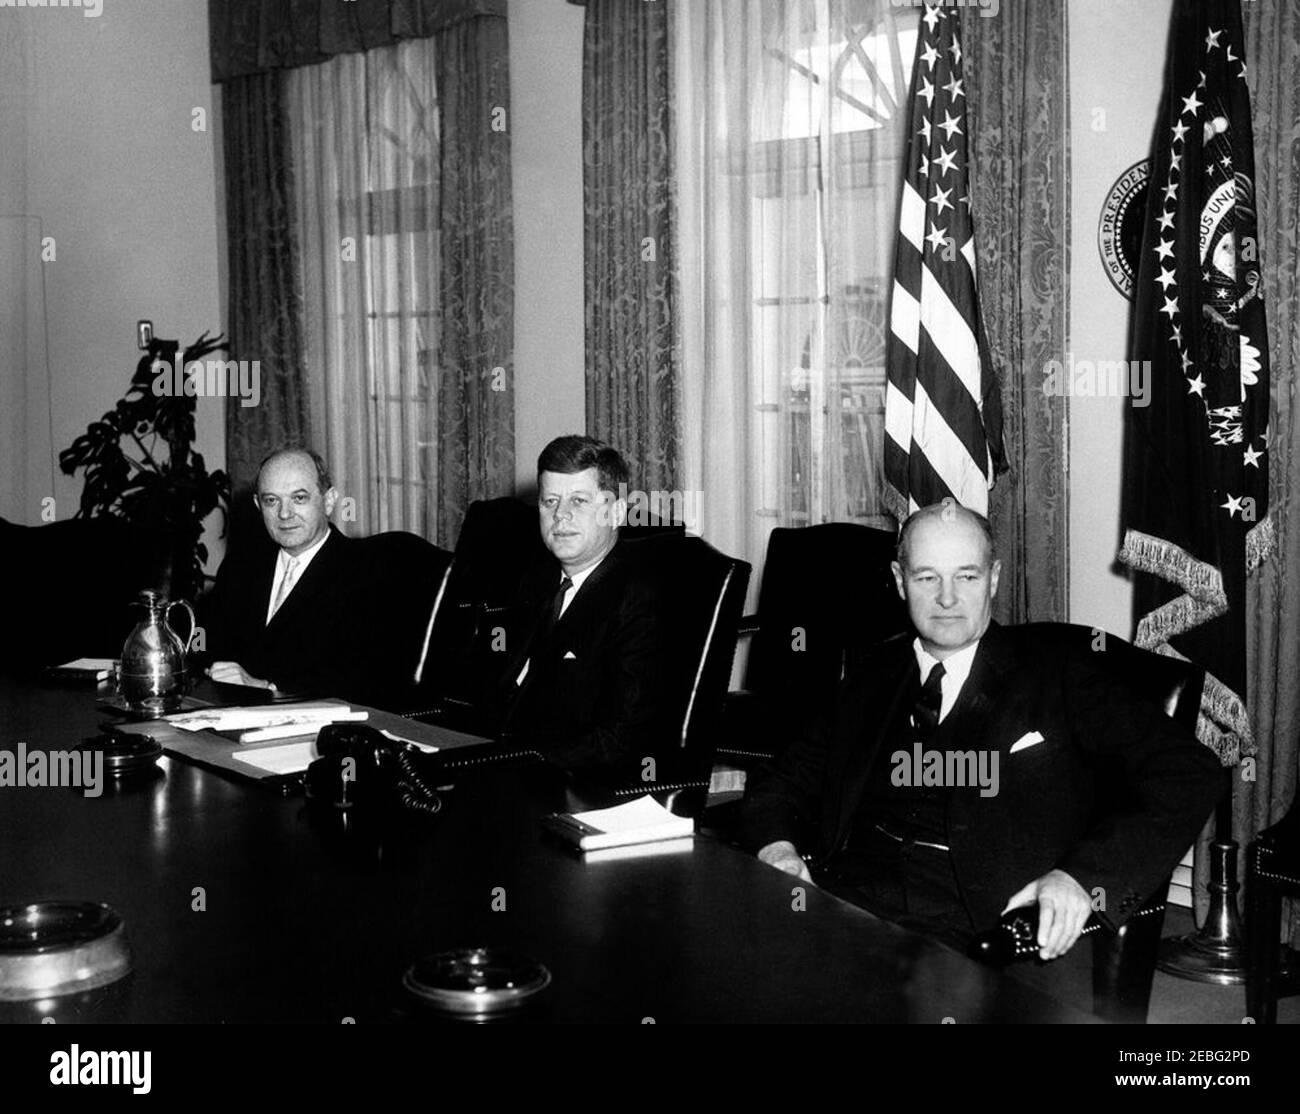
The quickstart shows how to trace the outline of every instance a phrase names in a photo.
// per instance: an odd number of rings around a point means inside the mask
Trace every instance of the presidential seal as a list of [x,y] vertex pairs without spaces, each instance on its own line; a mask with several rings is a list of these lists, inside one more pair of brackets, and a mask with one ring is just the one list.
[[1104,268],[1113,285],[1124,297],[1132,299],[1143,232],[1150,167],[1149,160],[1142,160],[1126,169],[1109,191],[1103,205],[1098,232],[1098,246]]

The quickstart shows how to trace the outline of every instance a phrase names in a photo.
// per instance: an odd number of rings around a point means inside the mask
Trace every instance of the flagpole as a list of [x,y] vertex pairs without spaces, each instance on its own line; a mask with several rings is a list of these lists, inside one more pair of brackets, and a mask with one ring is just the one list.
[[1229,769],[1225,774],[1226,785],[1215,811],[1215,836],[1210,848],[1209,905],[1204,923],[1198,931],[1162,940],[1156,966],[1165,973],[1188,980],[1227,986],[1242,985],[1246,982],[1246,956],[1237,901],[1237,858],[1239,846],[1232,838],[1233,778]]

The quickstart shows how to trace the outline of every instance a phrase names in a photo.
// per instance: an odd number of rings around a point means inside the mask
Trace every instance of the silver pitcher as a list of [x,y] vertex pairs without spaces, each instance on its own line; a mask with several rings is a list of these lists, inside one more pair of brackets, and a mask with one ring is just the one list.
[[[123,647],[118,675],[119,692],[132,712],[153,717],[178,710],[188,687],[186,655],[195,630],[195,616],[188,603],[182,600],[170,602],[159,592],[146,590],[140,593],[139,605],[146,608],[147,613],[132,631]],[[183,606],[190,618],[189,635],[183,644],[168,622],[171,608]]]

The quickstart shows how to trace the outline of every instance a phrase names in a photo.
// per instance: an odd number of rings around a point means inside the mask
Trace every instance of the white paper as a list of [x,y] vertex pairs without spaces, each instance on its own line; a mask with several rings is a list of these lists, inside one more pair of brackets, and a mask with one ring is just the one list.
[[641,798],[613,807],[573,814],[575,818],[605,833],[615,834],[667,825],[671,828],[680,828],[684,819],[670,812],[647,794]]
[[91,670],[112,672],[116,664],[116,659],[96,658],[89,658],[83,657],[65,663],[55,668],[66,669]]
[[319,725],[352,711],[348,705],[335,702],[302,702],[296,703],[250,707],[207,708],[163,717],[178,729],[194,732],[207,730],[224,731],[243,731],[290,724],[304,724],[304,734],[312,723]]
[[233,757],[258,769],[274,774],[287,774],[305,771],[316,757],[314,739],[298,742],[233,753]]

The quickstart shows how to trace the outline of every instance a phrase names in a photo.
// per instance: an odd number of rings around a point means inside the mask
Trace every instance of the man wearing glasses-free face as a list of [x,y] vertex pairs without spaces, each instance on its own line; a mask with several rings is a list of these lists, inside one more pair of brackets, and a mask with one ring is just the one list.
[[338,497],[323,459],[307,448],[285,448],[269,454],[260,467],[254,496],[269,540],[226,557],[213,592],[201,609],[210,658],[209,675],[218,682],[361,700],[374,695],[363,662],[357,662],[351,620],[361,586],[359,563],[353,543],[330,524]]

